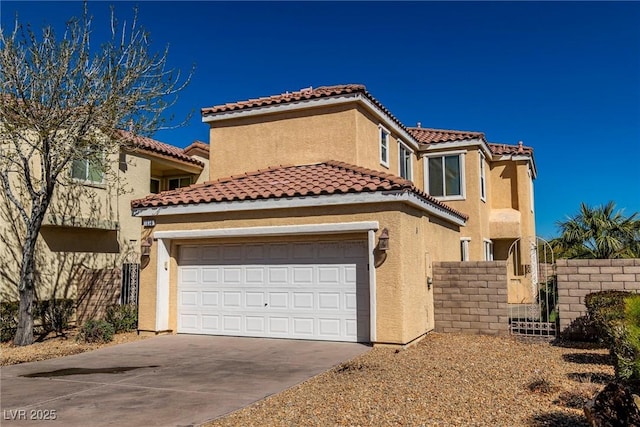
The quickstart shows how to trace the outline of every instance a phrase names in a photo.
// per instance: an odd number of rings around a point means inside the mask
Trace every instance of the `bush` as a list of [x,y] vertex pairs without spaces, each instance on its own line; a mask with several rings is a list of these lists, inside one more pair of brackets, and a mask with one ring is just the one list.
[[64,334],[64,330],[68,329],[69,323],[73,315],[75,308],[75,302],[71,299],[52,299],[50,300],[39,301],[35,304],[34,311],[34,320],[39,319],[44,333],[55,332],[60,335]]
[[7,301],[0,303],[0,342],[6,342],[13,339],[17,330],[19,305],[19,301]]
[[83,324],[77,337],[77,340],[88,343],[104,343],[112,341],[115,331],[113,325],[104,320],[94,320],[92,319]]
[[608,345],[613,358],[616,377],[623,380],[634,379],[640,379],[640,295],[619,291],[606,291],[587,295],[585,301],[589,314],[596,326],[600,339]]
[[126,332],[135,330],[137,327],[137,306],[134,304],[124,304],[122,305],[112,305],[107,308],[106,313],[105,320],[113,326],[116,333],[121,332]]
[[624,299],[633,294],[623,291],[602,291],[589,294],[585,297],[585,303],[589,316],[594,323],[601,340],[610,345],[613,338],[614,332],[611,328],[615,323],[621,321],[625,316],[625,308]]

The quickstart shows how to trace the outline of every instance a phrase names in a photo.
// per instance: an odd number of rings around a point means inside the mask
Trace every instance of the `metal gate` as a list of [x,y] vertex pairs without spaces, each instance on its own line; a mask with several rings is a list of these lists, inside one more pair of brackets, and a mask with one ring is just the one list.
[[122,276],[120,300],[120,304],[129,304],[138,305],[139,280],[140,268],[140,263],[124,263],[122,266]]
[[557,291],[557,285],[553,252],[548,242],[538,237],[519,238],[513,242],[509,250],[508,263],[508,295],[509,321],[511,334],[530,336],[552,337],[556,335],[558,322]]

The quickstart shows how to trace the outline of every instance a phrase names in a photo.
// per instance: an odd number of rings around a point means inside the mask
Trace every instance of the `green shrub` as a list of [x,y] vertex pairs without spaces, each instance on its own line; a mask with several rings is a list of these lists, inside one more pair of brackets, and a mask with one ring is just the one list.
[[122,305],[112,305],[107,308],[106,313],[105,320],[113,326],[116,333],[121,332],[126,332],[135,330],[137,327],[137,320],[138,312],[136,304],[124,304]]
[[13,339],[17,329],[18,321],[19,301],[7,301],[0,303],[0,342],[6,342]]
[[622,291],[607,291],[586,295],[585,302],[589,315],[594,322],[598,331],[599,338],[609,346],[610,352],[613,357],[616,377],[623,380],[634,379],[640,379],[640,295]]
[[112,341],[115,331],[113,325],[104,320],[94,320],[92,319],[83,324],[77,337],[77,340],[88,343],[104,343]]
[[633,294],[623,291],[602,291],[589,294],[585,297],[585,303],[589,316],[594,323],[600,337],[603,342],[609,345],[614,338],[614,331],[611,329],[614,324],[621,321],[625,316],[625,308],[624,299]]
[[62,335],[66,329],[68,329],[69,323],[73,315],[75,308],[75,302],[71,299],[52,299],[48,300],[39,301],[35,304],[34,311],[34,320],[39,318],[41,327],[45,334],[52,332]]

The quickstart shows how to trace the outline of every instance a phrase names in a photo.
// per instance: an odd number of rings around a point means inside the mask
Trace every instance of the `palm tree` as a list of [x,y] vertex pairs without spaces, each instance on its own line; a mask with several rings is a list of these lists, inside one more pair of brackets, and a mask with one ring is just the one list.
[[605,206],[590,207],[584,203],[581,204],[579,213],[557,223],[561,231],[561,236],[552,240],[551,244],[557,256],[563,258],[581,258],[598,259],[621,258],[640,258],[640,218],[637,212],[626,218],[620,210],[616,211],[614,202],[610,201]]

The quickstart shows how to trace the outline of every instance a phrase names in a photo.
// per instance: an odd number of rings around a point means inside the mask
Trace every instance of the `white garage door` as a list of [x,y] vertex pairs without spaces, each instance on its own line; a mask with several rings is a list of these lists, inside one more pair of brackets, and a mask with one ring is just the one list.
[[178,332],[183,333],[364,342],[369,341],[369,297],[367,244],[363,241],[343,241],[339,242],[271,243],[204,246],[181,246],[178,273]]

